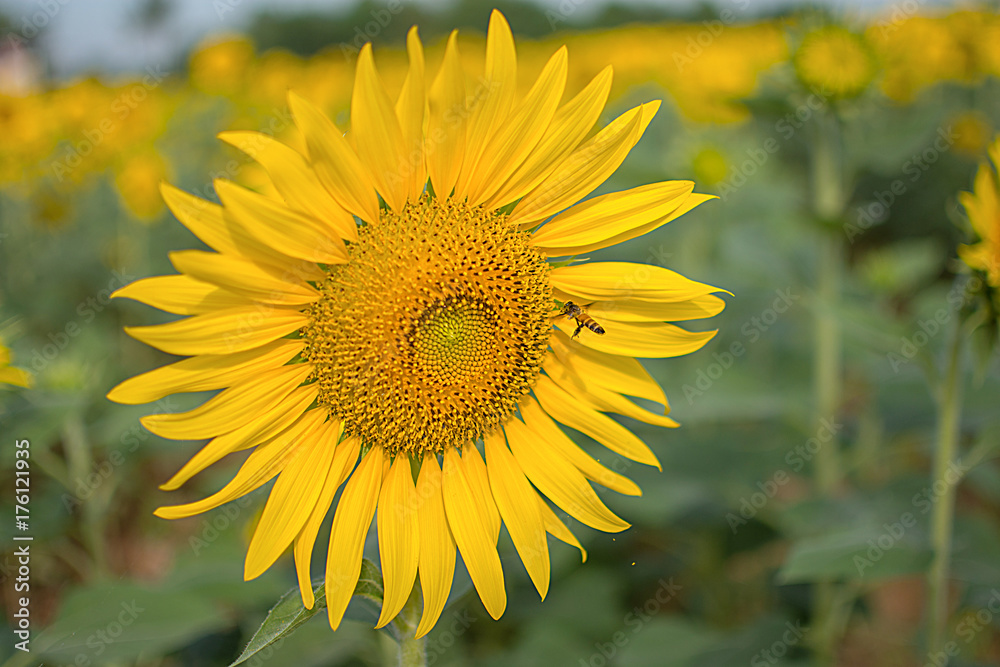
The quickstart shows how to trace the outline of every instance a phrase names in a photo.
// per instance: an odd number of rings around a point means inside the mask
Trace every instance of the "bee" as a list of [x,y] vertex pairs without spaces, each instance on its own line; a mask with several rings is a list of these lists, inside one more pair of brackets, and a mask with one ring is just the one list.
[[566,301],[559,314],[576,320],[577,326],[572,336],[573,339],[579,334],[584,327],[599,335],[606,334],[605,329],[596,321],[585,312],[584,307],[578,305],[570,301]]

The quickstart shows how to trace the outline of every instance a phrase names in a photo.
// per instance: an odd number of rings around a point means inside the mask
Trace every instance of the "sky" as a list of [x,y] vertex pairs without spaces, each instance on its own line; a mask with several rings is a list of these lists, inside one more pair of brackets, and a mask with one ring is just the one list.
[[[0,0],[0,12],[14,20],[15,32],[28,38],[35,28],[45,26],[47,31],[46,44],[54,74],[63,77],[84,71],[135,72],[174,61],[177,55],[208,34],[240,30],[259,10],[280,7],[288,12],[299,8],[338,10],[353,4],[353,0],[252,0],[173,0],[170,19],[165,29],[153,36],[143,34],[134,28],[134,18],[142,2],[138,0]],[[936,0],[825,0],[825,4],[838,7],[851,14],[884,11],[937,4]],[[751,16],[756,12],[796,3],[796,0],[714,0],[715,7],[730,7],[739,15]],[[543,6],[557,7],[562,3],[572,2],[583,13],[596,10],[603,4],[600,0],[535,0]],[[676,7],[697,5],[697,0],[660,0]],[[635,4],[656,4],[645,0],[630,0]],[[433,0],[418,0],[427,5],[433,4]],[[5,42],[10,34],[0,37]]]

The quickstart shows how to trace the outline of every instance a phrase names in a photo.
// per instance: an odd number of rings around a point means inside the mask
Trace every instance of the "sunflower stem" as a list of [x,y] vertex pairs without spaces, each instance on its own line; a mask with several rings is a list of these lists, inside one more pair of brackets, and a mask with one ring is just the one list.
[[[829,229],[822,229],[819,252],[815,310],[814,387],[817,422],[826,419],[836,422],[842,388],[841,384],[842,342],[837,312],[842,274],[843,250],[840,238]],[[840,134],[839,121],[835,114],[820,112],[817,117],[817,131],[811,158],[810,173],[812,180],[813,212],[821,228],[832,226],[843,217],[845,184],[840,154]],[[833,665],[837,638],[846,622],[843,599],[835,582],[821,579],[816,584],[813,606],[813,622],[817,665]],[[816,454],[814,471],[817,491],[824,498],[831,497],[839,484],[841,476],[840,453],[836,434],[831,432]]]
[[931,537],[933,556],[928,575],[928,653],[933,656],[942,650],[948,616],[948,583],[955,497],[958,482],[950,483],[949,475],[956,458],[959,436],[962,394],[961,387],[962,344],[963,338],[958,317],[954,317],[944,376],[937,396],[938,408],[938,429],[932,476],[933,485],[936,489],[939,480],[945,484],[943,492],[935,495],[931,520]]
[[399,642],[399,658],[398,663],[399,667],[426,667],[427,663],[426,650],[426,637],[416,638],[415,634],[422,610],[422,600],[418,585],[414,585],[407,602],[395,622],[403,634]]

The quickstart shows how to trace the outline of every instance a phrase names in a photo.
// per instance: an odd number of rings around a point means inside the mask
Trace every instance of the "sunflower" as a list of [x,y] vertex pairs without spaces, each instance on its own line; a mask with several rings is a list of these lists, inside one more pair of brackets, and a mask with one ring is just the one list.
[[981,240],[975,245],[959,245],[959,255],[969,267],[986,272],[988,282],[995,287],[1000,287],[1000,182],[997,171],[1000,167],[1000,139],[996,139],[988,151],[993,167],[986,160],[981,164],[976,176],[972,193],[964,192],[960,194],[960,201],[967,213],[974,230]]
[[793,58],[795,69],[799,78],[808,88],[836,98],[854,97],[864,91],[876,75],[876,63],[873,50],[863,35],[856,34],[840,26],[827,26],[812,31],[805,36]]
[[11,361],[11,350],[0,342],[0,384],[12,385],[27,388],[31,387],[33,383],[31,374],[24,370],[10,365]]
[[[170,491],[230,453],[253,449],[229,485],[202,501],[157,509],[159,517],[177,519],[206,512],[276,479],[247,550],[245,578],[257,577],[291,546],[304,605],[314,606],[309,565],[317,533],[342,484],[331,530],[325,577],[329,624],[338,628],[359,576],[363,546],[375,514],[385,593],[378,628],[397,616],[419,578],[424,605],[416,636],[427,634],[443,611],[459,552],[484,605],[494,619],[503,615],[507,597],[496,543],[503,522],[540,596],[546,596],[550,573],[547,533],[586,552],[543,496],[574,518],[601,531],[618,532],[630,526],[602,504],[590,482],[633,496],[641,494],[635,483],[600,463],[572,440],[561,427],[578,430],[624,458],[658,467],[653,451],[606,412],[672,428],[663,391],[634,357],[670,357],[697,351],[714,335],[666,323],[712,316],[724,308],[716,287],[687,279],[665,268],[620,262],[553,262],[633,238],[661,226],[710,198],[683,181],[660,182],[579,202],[615,172],[653,117],[659,103],[642,104],[591,135],[612,85],[609,68],[563,104],[568,51],[559,48],[523,97],[518,97],[515,46],[506,19],[492,12],[482,78],[467,78],[461,67],[455,32],[448,39],[440,71],[432,82],[426,77],[422,47],[414,28],[408,36],[409,73],[393,101],[375,69],[370,44],[359,53],[348,135],[309,102],[290,93],[289,104],[306,146],[307,156],[263,134],[227,131],[221,138],[247,152],[267,169],[277,194],[270,198],[221,179],[215,183],[221,206],[164,185],[164,199],[182,223],[216,252],[189,250],[170,254],[178,275],[141,279],[115,293],[187,317],[165,325],[126,328],[130,335],[163,351],[188,358],[125,381],[109,393],[111,400],[131,404],[154,401],[171,393],[222,390],[195,410],[144,417],[145,428],[168,439],[211,439],[163,488]],[[627,396],[659,403],[663,412],[646,410]]]

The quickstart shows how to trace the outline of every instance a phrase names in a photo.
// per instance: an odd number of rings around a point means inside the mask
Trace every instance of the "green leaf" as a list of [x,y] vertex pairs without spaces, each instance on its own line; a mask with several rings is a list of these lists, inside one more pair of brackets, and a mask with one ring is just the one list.
[[[374,625],[380,617],[384,593],[384,585],[380,570],[377,565],[367,559],[363,559],[360,575],[353,595],[354,599],[345,614],[345,618],[360,621]],[[400,640],[402,635],[395,621],[385,627],[395,639]]]
[[[299,589],[295,587],[283,595],[269,613],[242,653],[229,667],[235,667],[276,642],[288,636],[300,626],[321,611],[326,608],[325,586],[324,582],[318,582],[314,587],[315,602],[312,609],[306,609],[302,603]],[[359,580],[354,591],[355,604],[349,606],[345,617],[354,620],[375,623],[379,617],[383,599],[384,587],[382,577],[377,565],[363,558]],[[385,627],[398,642],[402,635],[399,628],[394,621]]]
[[904,526],[903,519],[884,525],[879,532],[869,529],[854,530],[801,539],[795,543],[778,576],[781,583],[798,583],[827,578],[834,578],[858,581],[871,581],[896,577],[925,571],[931,560],[932,552],[922,540],[916,539],[909,533],[921,531],[915,524],[915,517],[910,513]]
[[297,587],[290,590],[281,597],[278,602],[269,612],[267,616],[242,653],[229,667],[241,664],[257,653],[290,634],[297,628],[326,607],[325,592],[325,584],[320,583],[314,588],[315,602],[312,609],[306,609],[302,603],[300,593]]
[[93,585],[78,590],[68,596],[56,620],[34,640],[34,644],[45,657],[57,663],[66,662],[80,664],[80,655],[102,664],[133,661],[141,655],[162,655],[227,626],[229,622],[209,600],[193,592],[157,590],[130,582],[113,585]]

